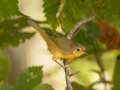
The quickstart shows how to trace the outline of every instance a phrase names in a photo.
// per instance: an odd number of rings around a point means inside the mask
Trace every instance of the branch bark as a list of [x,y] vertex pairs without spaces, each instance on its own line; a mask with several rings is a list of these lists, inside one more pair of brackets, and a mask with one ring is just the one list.
[[77,36],[77,34],[80,30],[81,26],[82,26],[91,21],[95,18],[95,15],[92,16],[81,21],[81,20],[76,23],[75,25],[70,31],[67,36],[68,39],[72,39],[76,34]]
[[67,90],[73,90],[72,85],[71,87],[70,74],[70,70],[68,62],[65,60],[63,61],[64,65],[65,76],[66,80]]

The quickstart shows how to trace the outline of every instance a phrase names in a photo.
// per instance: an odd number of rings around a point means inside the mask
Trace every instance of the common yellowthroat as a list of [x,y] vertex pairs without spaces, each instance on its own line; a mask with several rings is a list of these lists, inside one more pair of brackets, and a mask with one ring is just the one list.
[[39,24],[35,21],[30,19],[29,21],[28,19],[28,23],[37,30],[46,42],[48,47],[48,50],[52,53],[54,58],[64,60],[70,60],[68,61],[74,60],[74,59],[79,57],[85,54],[85,48],[81,45],[79,43],[75,42],[72,40],[66,38],[65,35],[63,35],[59,33],[49,29],[42,29]]

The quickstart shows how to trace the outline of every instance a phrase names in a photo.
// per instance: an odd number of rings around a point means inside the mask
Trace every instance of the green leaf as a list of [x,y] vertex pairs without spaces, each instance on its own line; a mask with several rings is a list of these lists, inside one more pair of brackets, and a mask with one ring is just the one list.
[[20,15],[20,14],[18,10],[17,3],[18,5],[18,0],[0,0],[0,21],[2,19],[11,18],[9,17]]
[[87,88],[75,82],[70,83],[72,84],[73,90],[89,90]]
[[99,37],[101,33],[100,30],[99,26],[94,22],[90,21],[92,22],[89,22],[86,24],[87,32],[91,37],[95,38]]
[[12,18],[6,19],[0,22],[0,47],[6,47],[11,45],[16,46],[20,43],[25,41],[25,40],[30,38],[30,37],[34,35],[34,33],[23,32],[19,29],[25,28],[24,27],[28,26],[27,22],[27,18],[25,17],[16,17]]
[[57,12],[58,12],[60,2],[59,4],[59,2],[61,1],[57,0],[44,0],[44,9],[45,15],[47,19],[47,21],[55,30],[58,25],[57,19],[56,16]]
[[43,68],[40,66],[34,66],[29,68],[19,76],[16,82],[15,89],[18,90],[31,90],[41,83],[43,75],[43,73],[41,69]]
[[114,70],[113,81],[113,86],[114,84],[113,90],[120,90],[120,56],[118,56],[118,60],[116,62]]
[[120,18],[120,4],[119,6],[120,1],[118,0],[113,0],[115,1],[111,0],[94,0],[93,5],[94,10],[99,18],[104,20],[104,19],[110,22],[114,25],[120,30],[120,26],[119,22]]
[[54,90],[50,85],[46,84],[41,84],[39,85],[32,90]]
[[60,18],[63,30],[66,32],[67,32],[72,29],[75,24],[80,20],[82,16],[80,12],[79,14],[80,10],[79,6],[81,5],[78,5],[82,2],[79,0],[75,0],[77,1],[71,0],[65,0],[65,2],[62,16]]
[[27,18],[23,17],[18,17],[21,15],[18,8],[17,3],[18,5],[18,0],[10,0],[12,1],[6,0],[1,0],[0,3],[0,47],[5,48],[3,47],[7,47],[11,45],[16,46],[20,43],[24,41],[28,38],[28,39],[32,36],[33,36],[34,33],[21,32],[19,29],[23,29],[21,28],[28,26],[27,21],[26,23]]
[[106,20],[110,22],[114,25],[120,30],[120,26],[119,22],[120,16],[120,4],[119,6],[120,1],[118,0],[113,0],[115,1],[111,0],[81,0],[79,1],[83,1],[80,5],[82,6],[79,6],[80,11],[78,11],[84,14],[85,15],[89,15],[93,13],[91,12],[95,12],[95,13],[97,17],[98,18],[104,20]]

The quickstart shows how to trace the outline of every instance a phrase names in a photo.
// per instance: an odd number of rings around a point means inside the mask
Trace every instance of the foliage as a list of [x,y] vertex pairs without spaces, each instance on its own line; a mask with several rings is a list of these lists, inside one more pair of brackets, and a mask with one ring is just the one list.
[[29,39],[32,35],[33,37],[34,33],[23,32],[19,29],[23,29],[21,28],[28,26],[26,17],[22,16],[21,15],[18,9],[17,4],[18,4],[17,2],[19,1],[15,0],[11,0],[11,2],[8,0],[1,0],[0,3],[0,47],[2,48],[7,47],[11,45],[16,46],[20,43],[24,41],[28,38]]
[[32,90],[54,90],[50,85],[46,84],[42,84],[37,86]]
[[87,88],[75,82],[70,83],[72,84],[73,90],[89,90]]
[[43,74],[41,70],[43,68],[41,67],[36,67],[38,66],[34,67],[34,66],[27,69],[27,70],[20,75],[16,82],[15,88],[19,90],[21,90],[21,88],[24,90],[32,90],[32,88],[33,88],[40,83],[41,83],[42,78]]
[[99,40],[103,42],[105,45],[106,43],[106,46],[110,49],[119,49],[120,47],[120,32],[115,28],[116,27],[112,25],[108,22],[103,20],[104,21],[100,21],[99,24],[99,25],[101,32],[101,34]]
[[56,28],[58,24],[56,16],[56,14],[59,8],[59,0],[51,0],[49,3],[49,0],[44,0],[44,9],[45,7],[44,12],[47,12],[45,14],[47,18],[47,21],[50,25],[51,23],[51,26],[55,29]]
[[[97,14],[95,15],[100,19],[104,19],[109,21],[117,27],[119,27],[119,23],[118,23],[120,15],[119,17],[119,9],[120,7],[118,3],[119,3],[119,0],[111,1],[113,0],[75,0],[77,1],[71,0],[63,0],[65,4],[64,3],[64,8],[60,17],[60,21],[63,28],[63,30],[68,32],[74,25],[76,22],[89,15],[89,16],[93,14]],[[45,7],[45,12],[48,19],[48,14],[49,16],[49,20],[54,19],[52,18],[55,17],[55,13],[56,15],[57,13],[55,10],[51,9]],[[51,6],[48,4],[53,4],[55,3],[51,3],[56,1],[58,0],[51,0],[53,1],[48,3],[45,3],[46,6]],[[49,12],[53,12],[54,14],[54,15],[47,13]],[[53,23],[51,20],[51,25]],[[51,19],[50,18],[51,16]],[[56,21],[57,23],[57,20]]]
[[0,3],[0,21],[8,18],[9,19],[11,17],[15,16],[20,15],[20,13],[17,6],[18,2],[18,0],[10,0],[12,1],[6,0],[1,0]]
[[46,84],[42,84],[42,80],[43,76],[42,67],[40,66],[33,66],[31,67],[30,67],[27,69],[22,73],[21,74],[16,81],[15,85],[12,86],[4,84],[0,84],[0,90],[22,90],[20,89],[25,90],[53,90],[53,89],[50,85]]
[[26,37],[27,38],[29,39],[32,35],[33,37],[34,33],[24,32],[19,29],[23,29],[21,28],[25,27],[29,24],[27,24],[27,18],[25,17],[15,17],[17,18],[13,17],[15,18],[10,18],[6,20],[6,19],[0,22],[0,47],[6,47],[11,45],[16,46],[20,43],[25,41]]

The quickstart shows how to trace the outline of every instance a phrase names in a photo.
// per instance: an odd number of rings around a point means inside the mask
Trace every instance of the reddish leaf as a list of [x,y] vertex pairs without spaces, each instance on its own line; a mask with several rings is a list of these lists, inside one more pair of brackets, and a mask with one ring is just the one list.
[[105,43],[106,46],[110,49],[116,49],[120,48],[120,32],[118,31],[117,30],[117,29],[108,22],[106,21],[101,21],[98,23],[101,31],[101,36],[100,34],[99,40],[104,43]]

